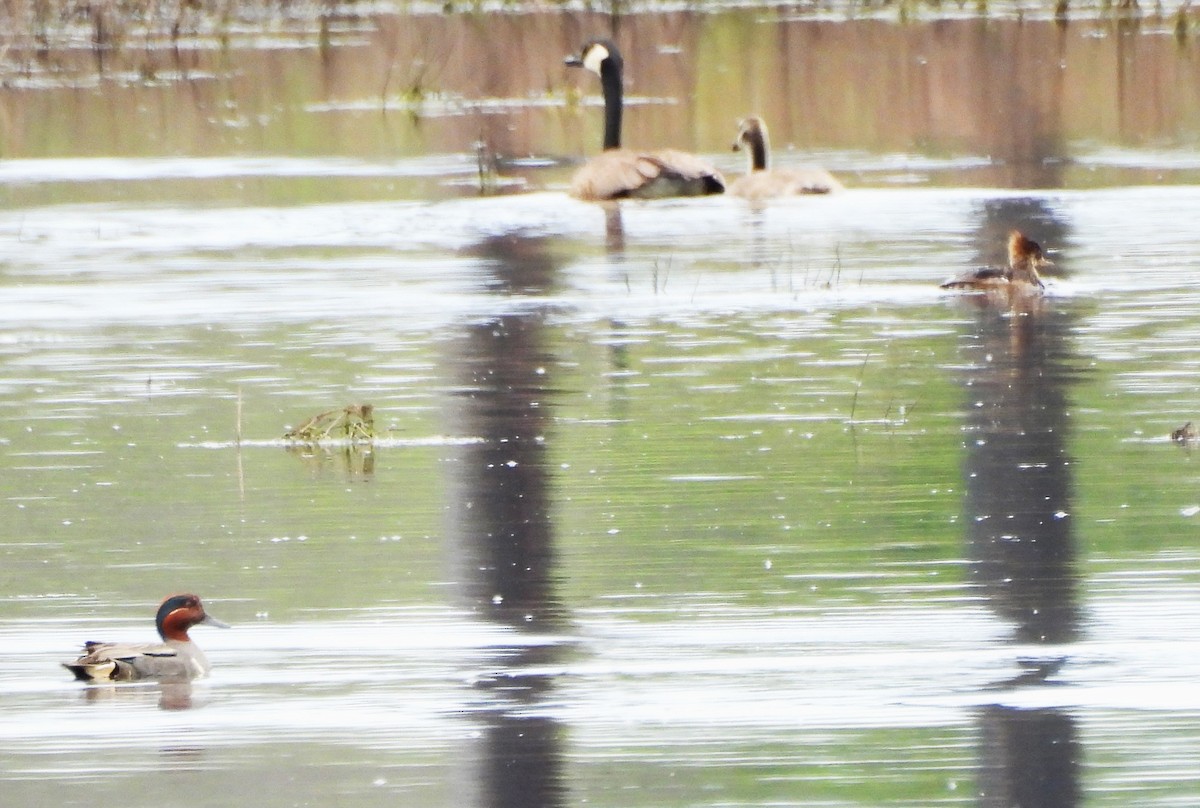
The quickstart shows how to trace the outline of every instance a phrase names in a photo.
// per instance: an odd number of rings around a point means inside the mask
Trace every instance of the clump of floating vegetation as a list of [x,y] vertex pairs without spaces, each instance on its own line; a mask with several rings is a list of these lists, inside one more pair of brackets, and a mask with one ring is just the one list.
[[319,413],[309,418],[299,426],[285,433],[284,439],[292,442],[311,444],[332,440],[346,441],[351,443],[372,442],[375,436],[372,404],[359,404]]

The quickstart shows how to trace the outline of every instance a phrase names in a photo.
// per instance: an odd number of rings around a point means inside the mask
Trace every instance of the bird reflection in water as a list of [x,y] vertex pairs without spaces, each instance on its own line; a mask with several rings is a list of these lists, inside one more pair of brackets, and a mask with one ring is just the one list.
[[373,477],[375,469],[375,450],[371,444],[359,444],[336,446],[325,446],[317,444],[293,444],[285,447],[285,451],[305,464],[311,477],[315,479],[322,478],[331,473],[337,473],[343,476],[347,482],[358,481],[368,481]]
[[[1070,660],[1066,648],[1080,634],[1072,514],[1072,465],[1069,450],[1069,388],[1076,378],[1072,353],[1070,311],[1049,297],[1023,295],[972,295],[973,319],[962,340],[967,369],[959,380],[967,397],[964,449],[964,520],[971,578],[989,608],[1013,627],[1013,643],[1048,646],[1046,655],[1024,655],[1017,662],[1018,674],[1002,674],[987,692],[1000,693],[1050,684]],[[1073,718],[1060,708],[1024,709],[1003,704],[1004,696],[997,695],[998,704],[980,710],[979,806],[1073,806],[1079,799],[1079,746]],[[1053,220],[1035,201],[1009,200],[989,210],[980,237],[981,246],[1003,241],[1003,233],[1031,219]]]
[[197,706],[193,699],[193,686],[191,682],[180,682],[149,682],[134,684],[90,685],[83,690],[83,700],[89,703],[108,703],[120,700],[125,700],[136,703],[142,703],[155,698],[159,709],[170,711],[188,710]]
[[[449,468],[448,549],[464,607],[479,617],[516,631],[513,644],[493,650],[491,671],[475,679],[482,703],[468,718],[485,724],[476,749],[461,764],[472,769],[458,780],[471,791],[457,803],[540,808],[564,804],[562,730],[554,719],[539,714],[535,708],[553,698],[554,675],[542,673],[567,650],[556,638],[565,620],[556,592],[550,451],[557,361],[548,350],[546,310],[527,300],[550,295],[559,268],[549,240],[515,233],[488,238],[471,252],[496,300],[497,315],[466,323],[447,360],[456,381],[448,412],[451,433],[475,436],[479,441],[458,447]],[[523,298],[520,306],[511,305],[515,296]]]

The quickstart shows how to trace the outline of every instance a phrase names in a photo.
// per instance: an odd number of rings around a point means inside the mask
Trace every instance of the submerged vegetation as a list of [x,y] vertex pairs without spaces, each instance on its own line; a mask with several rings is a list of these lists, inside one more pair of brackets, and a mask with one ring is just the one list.
[[[423,29],[422,22],[444,15],[480,16],[468,25],[492,28],[497,16],[506,13],[604,15],[585,24],[592,30],[631,30],[636,23],[620,19],[669,10],[678,13],[719,11],[744,6],[736,0],[685,0],[686,10],[667,0],[550,0],[549,4],[532,0],[385,0],[373,3],[337,0],[5,0],[0,5],[0,87],[11,87],[34,78],[35,87],[86,80],[97,75],[136,84],[159,84],[198,75],[206,53],[218,55],[208,63],[218,65],[232,51],[283,47],[302,50],[327,67],[341,45],[355,46],[376,36],[393,43],[390,57],[380,69],[379,108],[397,107],[420,113],[430,101],[443,98],[443,80],[452,54],[432,51],[411,31]],[[754,5],[791,20],[848,21],[867,18],[904,26],[945,19],[1053,20],[1061,29],[1076,22],[1108,27],[1125,34],[1140,32],[1172,35],[1181,50],[1191,46],[1199,12],[1188,0],[1005,0],[813,0],[798,4],[781,0],[761,0]],[[487,194],[506,184],[491,156],[504,151],[483,135],[476,145],[479,190]],[[578,87],[541,86],[548,96],[576,106]],[[503,37],[505,28],[500,25],[494,36]]]
[[0,7],[0,22],[5,32],[5,47],[73,47],[85,42],[99,48],[118,48],[133,41],[166,37],[173,39],[201,35],[219,35],[245,24],[267,26],[287,18],[314,20],[322,16],[325,6],[313,3],[272,2],[268,0],[11,0]]
[[[474,13],[484,11],[546,10],[546,5],[525,0],[402,0],[393,4],[362,4],[332,0],[8,0],[0,5],[0,57],[8,58],[12,51],[39,51],[86,46],[105,50],[198,38],[227,43],[232,36],[283,33],[312,35],[321,48],[329,47],[331,31],[342,21],[390,13]],[[1081,19],[1110,16],[1119,19],[1151,17],[1165,21],[1177,38],[1187,39],[1193,26],[1191,0],[1157,1],[1143,8],[1137,0],[928,0],[821,0],[800,4],[765,0],[757,5],[785,9],[790,14],[844,14],[848,19],[876,14],[903,22],[932,17],[971,15],[1044,16],[1066,24],[1073,17]],[[600,12],[616,16],[662,10],[662,2],[629,3],[624,0],[559,0],[551,5],[564,10]],[[730,5],[729,0],[694,0],[690,5],[698,10],[717,9]]]

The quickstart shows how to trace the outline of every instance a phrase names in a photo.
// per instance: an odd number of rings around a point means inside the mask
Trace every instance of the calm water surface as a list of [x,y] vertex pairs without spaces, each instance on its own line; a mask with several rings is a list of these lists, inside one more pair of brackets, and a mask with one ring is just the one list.
[[[1072,152],[1067,170],[1009,169],[978,139],[948,156],[917,141],[820,153],[854,186],[844,195],[781,202],[759,210],[722,198],[597,207],[566,198],[570,166],[548,159],[515,166],[523,192],[481,195],[469,144],[380,160],[283,148],[199,155],[145,144],[104,154],[85,141],[0,162],[0,464],[0,748],[6,805],[757,805],[1178,806],[1200,801],[1200,704],[1193,637],[1200,628],[1199,490],[1193,449],[1167,436],[1197,415],[1199,157],[1182,112],[1150,128],[1185,132],[1152,148],[1098,131],[1034,141]],[[84,639],[148,638],[157,600],[175,590],[195,590],[233,630],[196,629],[214,676],[190,686],[81,687],[58,666]],[[969,266],[1000,261],[1008,228],[1020,226],[1051,249],[1056,264],[1044,299],[1013,308],[948,296],[936,284]],[[379,438],[370,445],[292,445],[281,436],[313,414],[371,402]],[[521,137],[554,128],[561,104],[489,114]],[[650,20],[686,41],[719,41],[745,21],[671,24],[670,15]],[[360,113],[310,101],[309,115],[351,131]],[[686,130],[686,102],[654,111]],[[1073,27],[1066,53],[1099,38]],[[700,144],[733,173],[738,163]],[[805,143],[801,126],[780,141]]]

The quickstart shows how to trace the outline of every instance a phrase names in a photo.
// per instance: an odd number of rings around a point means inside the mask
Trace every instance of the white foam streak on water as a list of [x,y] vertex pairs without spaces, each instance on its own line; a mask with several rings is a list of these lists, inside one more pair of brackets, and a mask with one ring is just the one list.
[[233,157],[87,158],[54,158],[6,160],[0,164],[0,182],[16,185],[57,182],[68,183],[192,180],[205,180],[247,177],[440,177],[458,174],[478,174],[478,164],[472,156],[459,154],[440,154],[387,162],[373,162],[347,158],[325,157],[314,159],[291,157]]
[[1200,153],[1192,149],[1175,149],[1157,148],[1153,150],[1139,150],[1105,147],[1088,151],[1084,147],[1072,157],[1072,162],[1082,166],[1160,169],[1165,171],[1200,170]]
[[[0,183],[17,184],[206,180],[250,177],[263,178],[373,178],[404,177],[441,178],[461,175],[477,177],[479,168],[476,155],[463,153],[440,153],[392,160],[375,161],[329,156],[314,158],[274,156],[164,157],[91,157],[8,159],[0,164]],[[802,159],[860,172],[962,170],[992,166],[993,160],[979,157],[944,158],[902,153],[878,154],[830,150],[807,152]],[[411,107],[431,116],[460,114],[485,109],[531,108],[564,105],[564,99],[541,96],[509,99],[472,99],[433,96],[428,100],[412,104],[394,103],[391,108]],[[309,104],[308,111],[316,112],[355,110],[380,111],[379,101]],[[1139,166],[1140,153],[1103,152],[1089,160],[1100,165]],[[1178,169],[1195,167],[1195,158],[1183,153],[1169,156],[1163,166]],[[745,170],[745,161],[730,154],[711,155],[737,173]],[[665,99],[626,97],[626,105],[668,103]],[[774,157],[781,168],[793,162],[790,154],[783,152]],[[584,100],[587,106],[603,105],[598,97]],[[208,77],[189,73],[189,80],[200,80]],[[528,164],[544,162],[532,157]]]
[[[369,449],[375,449],[436,446],[458,446],[476,444],[484,442],[483,438],[472,436],[450,436],[433,435],[429,436],[399,438],[395,437],[374,437],[369,443]],[[187,442],[178,444],[180,448],[197,448],[217,450],[225,450],[238,447],[257,448],[292,448],[304,446],[304,441],[285,439],[259,439]],[[349,447],[368,448],[368,444],[361,440],[324,437],[319,441],[321,448],[334,448],[343,449]]]

